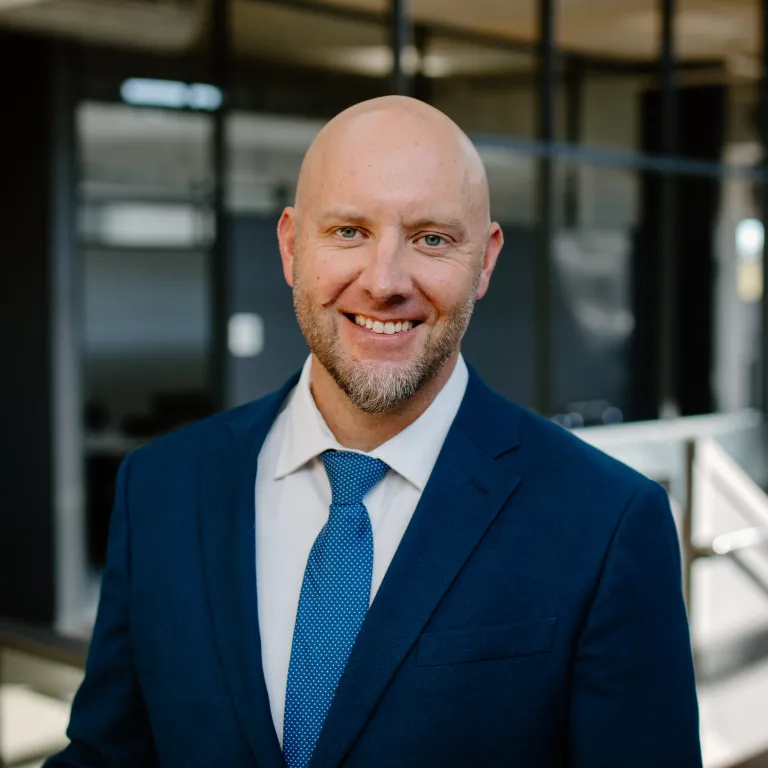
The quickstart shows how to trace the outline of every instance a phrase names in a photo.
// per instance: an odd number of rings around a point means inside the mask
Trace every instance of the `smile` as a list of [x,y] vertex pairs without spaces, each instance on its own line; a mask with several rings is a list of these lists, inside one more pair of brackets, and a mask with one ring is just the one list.
[[347,316],[351,319],[358,325],[366,328],[378,334],[392,335],[409,330],[419,323],[409,320],[382,321],[371,318],[361,314],[356,314]]

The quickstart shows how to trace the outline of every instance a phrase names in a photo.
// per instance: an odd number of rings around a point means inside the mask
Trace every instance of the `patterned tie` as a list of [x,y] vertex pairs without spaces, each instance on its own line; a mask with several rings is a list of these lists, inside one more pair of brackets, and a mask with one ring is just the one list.
[[369,606],[373,561],[373,539],[370,519],[362,498],[387,474],[388,467],[384,462],[362,454],[328,450],[321,455],[331,485],[332,497],[328,521],[317,537],[309,555],[298,605],[287,684],[284,725],[284,752],[288,768],[307,768],[336,689]]

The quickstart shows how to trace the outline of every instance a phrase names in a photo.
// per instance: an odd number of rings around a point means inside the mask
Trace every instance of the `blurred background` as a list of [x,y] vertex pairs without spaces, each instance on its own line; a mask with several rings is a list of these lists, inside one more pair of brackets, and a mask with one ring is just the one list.
[[352,103],[386,93],[408,93],[442,109],[472,136],[488,168],[494,217],[504,225],[506,245],[487,298],[478,304],[463,352],[491,385],[663,483],[669,490],[680,533],[702,712],[702,736],[706,768],[768,765],[768,433],[763,425],[768,401],[768,315],[765,311],[764,223],[768,213],[768,0],[99,0],[0,0],[0,402],[4,403],[0,432],[0,765],[32,768],[63,744],[69,704],[79,682],[96,607],[117,466],[129,450],[167,431],[269,392],[300,366],[307,353],[281,273],[274,229],[281,209],[292,202],[301,156],[325,121]]

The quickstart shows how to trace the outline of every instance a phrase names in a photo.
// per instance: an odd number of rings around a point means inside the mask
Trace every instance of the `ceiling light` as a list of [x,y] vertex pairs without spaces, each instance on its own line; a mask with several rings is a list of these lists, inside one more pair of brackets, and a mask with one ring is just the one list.
[[189,84],[178,81],[136,78],[132,78],[123,82],[121,89],[121,96],[126,103],[135,106],[159,107],[173,109],[189,109],[207,111],[216,111],[221,107],[223,100],[223,95],[221,90],[213,85],[198,83]]

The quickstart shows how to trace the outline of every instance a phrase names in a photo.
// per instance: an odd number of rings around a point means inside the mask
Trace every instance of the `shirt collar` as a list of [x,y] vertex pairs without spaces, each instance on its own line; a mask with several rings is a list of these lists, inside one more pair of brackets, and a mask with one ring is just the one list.
[[[420,491],[424,490],[448,432],[461,404],[468,382],[468,371],[464,358],[460,355],[448,380],[425,412],[415,421],[388,441],[367,454],[383,461]],[[347,450],[340,445],[326,424],[313,399],[310,387],[311,355],[305,363],[299,380],[286,407],[286,431],[274,477],[280,479],[298,470],[327,449]]]

